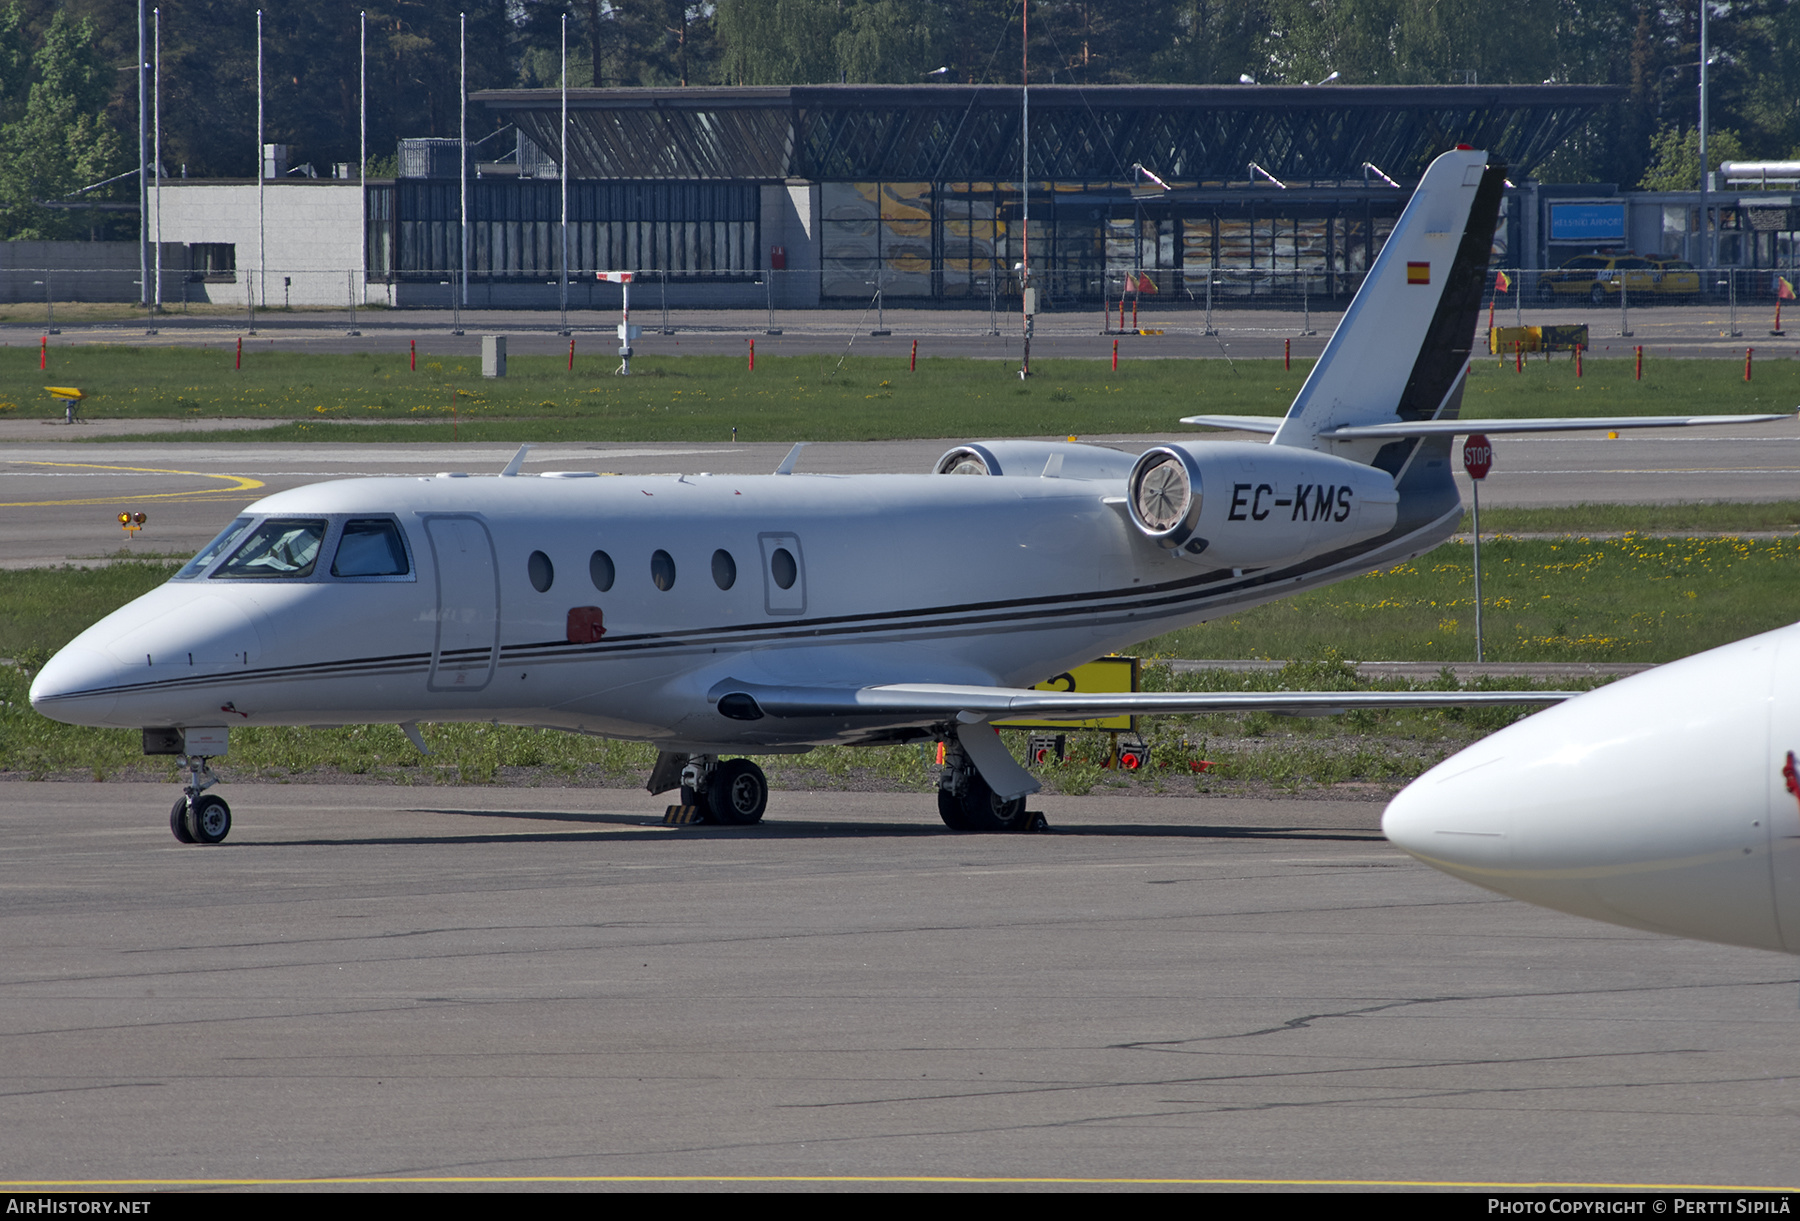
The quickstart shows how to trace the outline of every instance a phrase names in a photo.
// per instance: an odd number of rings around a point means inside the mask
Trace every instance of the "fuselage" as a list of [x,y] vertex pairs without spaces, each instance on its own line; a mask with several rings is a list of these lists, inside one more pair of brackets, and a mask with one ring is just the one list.
[[1382,826],[1390,839],[1409,853],[1456,876],[1519,899],[1602,921],[1718,942],[1800,953],[1800,685],[1800,624],[1660,666],[1532,716],[1467,748],[1414,781],[1388,806]]
[[[668,749],[748,750],[834,741],[905,739],[919,727],[782,720],[738,722],[719,716],[705,695],[719,681],[835,685],[917,681],[1024,686],[1159,633],[1405,559],[1433,547],[1455,526],[1454,514],[1399,526],[1360,546],[1250,570],[1209,566],[1147,540],[1123,509],[1124,480],[956,477],[947,475],[592,477],[456,476],[366,479],[319,484],[270,496],[243,511],[244,530],[216,556],[89,628],[38,674],[33,706],[59,720],[119,727],[493,720],[654,742]],[[333,558],[387,521],[399,535],[404,570],[365,575]],[[303,575],[285,552],[234,570],[225,559],[252,534],[275,534],[284,522],[313,553]],[[1270,530],[1294,530],[1299,510],[1263,511]],[[1267,464],[1268,447],[1219,443],[1217,449]]]

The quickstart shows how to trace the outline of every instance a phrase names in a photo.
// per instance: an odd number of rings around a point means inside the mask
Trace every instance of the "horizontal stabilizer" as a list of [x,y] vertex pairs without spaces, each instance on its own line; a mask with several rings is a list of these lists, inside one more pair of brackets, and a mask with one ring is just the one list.
[[[1779,414],[1718,415],[1691,417],[1654,416],[1520,419],[1447,419],[1390,422],[1340,427],[1318,434],[1322,439],[1347,440],[1482,434],[1516,434],[1768,423],[1792,420],[1795,415]],[[1205,422],[1205,416],[1182,422]]]
[[969,723],[1030,716],[1077,720],[1128,714],[1224,713],[1261,711],[1305,715],[1330,715],[1355,709],[1481,707],[1555,704],[1573,697],[1573,692],[1378,692],[1234,692],[1092,693],[1050,692],[1031,689],[939,684],[897,684],[856,688],[774,686],[726,681],[715,685],[709,697],[734,719],[862,716],[888,723],[927,722],[946,719]]
[[1181,424],[1252,432],[1272,435],[1277,432],[1283,422],[1282,416],[1212,415],[1199,415],[1181,418]]

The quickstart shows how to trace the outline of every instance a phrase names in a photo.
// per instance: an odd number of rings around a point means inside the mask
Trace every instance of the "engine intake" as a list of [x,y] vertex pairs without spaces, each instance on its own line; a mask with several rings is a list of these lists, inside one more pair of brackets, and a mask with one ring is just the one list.
[[1309,450],[1238,442],[1156,446],[1139,457],[1127,480],[1127,507],[1134,524],[1149,539],[1185,558],[1212,566],[1251,569],[1301,560],[1378,536],[1394,527],[1399,499],[1389,475],[1377,468]]

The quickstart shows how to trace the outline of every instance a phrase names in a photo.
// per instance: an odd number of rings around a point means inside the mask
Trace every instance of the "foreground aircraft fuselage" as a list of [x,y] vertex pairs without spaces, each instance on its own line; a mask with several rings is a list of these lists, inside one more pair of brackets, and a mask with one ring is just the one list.
[[1498,732],[1459,753],[1414,781],[1388,807],[1382,825],[1391,841],[1428,864],[1491,890],[1558,910],[1625,926],[1732,944],[1800,954],[1800,631],[1797,624],[1684,659],[1591,692]]

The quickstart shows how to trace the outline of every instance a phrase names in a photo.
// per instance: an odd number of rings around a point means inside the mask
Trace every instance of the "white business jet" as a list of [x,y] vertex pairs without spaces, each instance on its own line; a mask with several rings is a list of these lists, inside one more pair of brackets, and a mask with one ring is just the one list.
[[1034,778],[1007,754],[990,722],[1021,717],[1089,718],[1126,712],[1327,711],[1345,708],[1554,702],[1558,695],[1404,693],[1104,694],[1034,691],[1029,684],[1156,634],[1401,562],[1438,546],[1460,522],[1449,448],[1455,432],[1624,427],[1677,420],[1458,421],[1505,172],[1482,152],[1459,148],[1434,161],[1286,418],[1193,417],[1187,423],[1272,432],[1271,443],[1199,442],[1158,446],[1138,457],[1090,445],[1002,441],[953,448],[931,474],[837,477],[796,473],[799,446],[772,476],[522,477],[523,450],[498,477],[377,478],[323,483],[255,502],[165,585],[101,621],[60,651],[35,678],[30,700],[45,715],[72,723],[143,728],[146,751],[179,755],[190,778],[170,817],[177,838],[206,844],[224,839],[231,819],[205,760],[225,752],[230,726],[398,723],[422,749],[417,721],[500,721],[654,743],[661,752],[649,782],[721,823],[756,823],[767,805],[767,780],[753,761],[720,755],[793,752],[828,743],[945,742],[938,811],[957,830],[1024,829]]
[[1384,813],[1383,829],[1391,841],[1424,862],[1494,891],[1575,915],[1663,933],[1800,955],[1800,627],[1794,625],[1680,660],[1581,696],[1494,734],[1445,761],[1403,790]]

